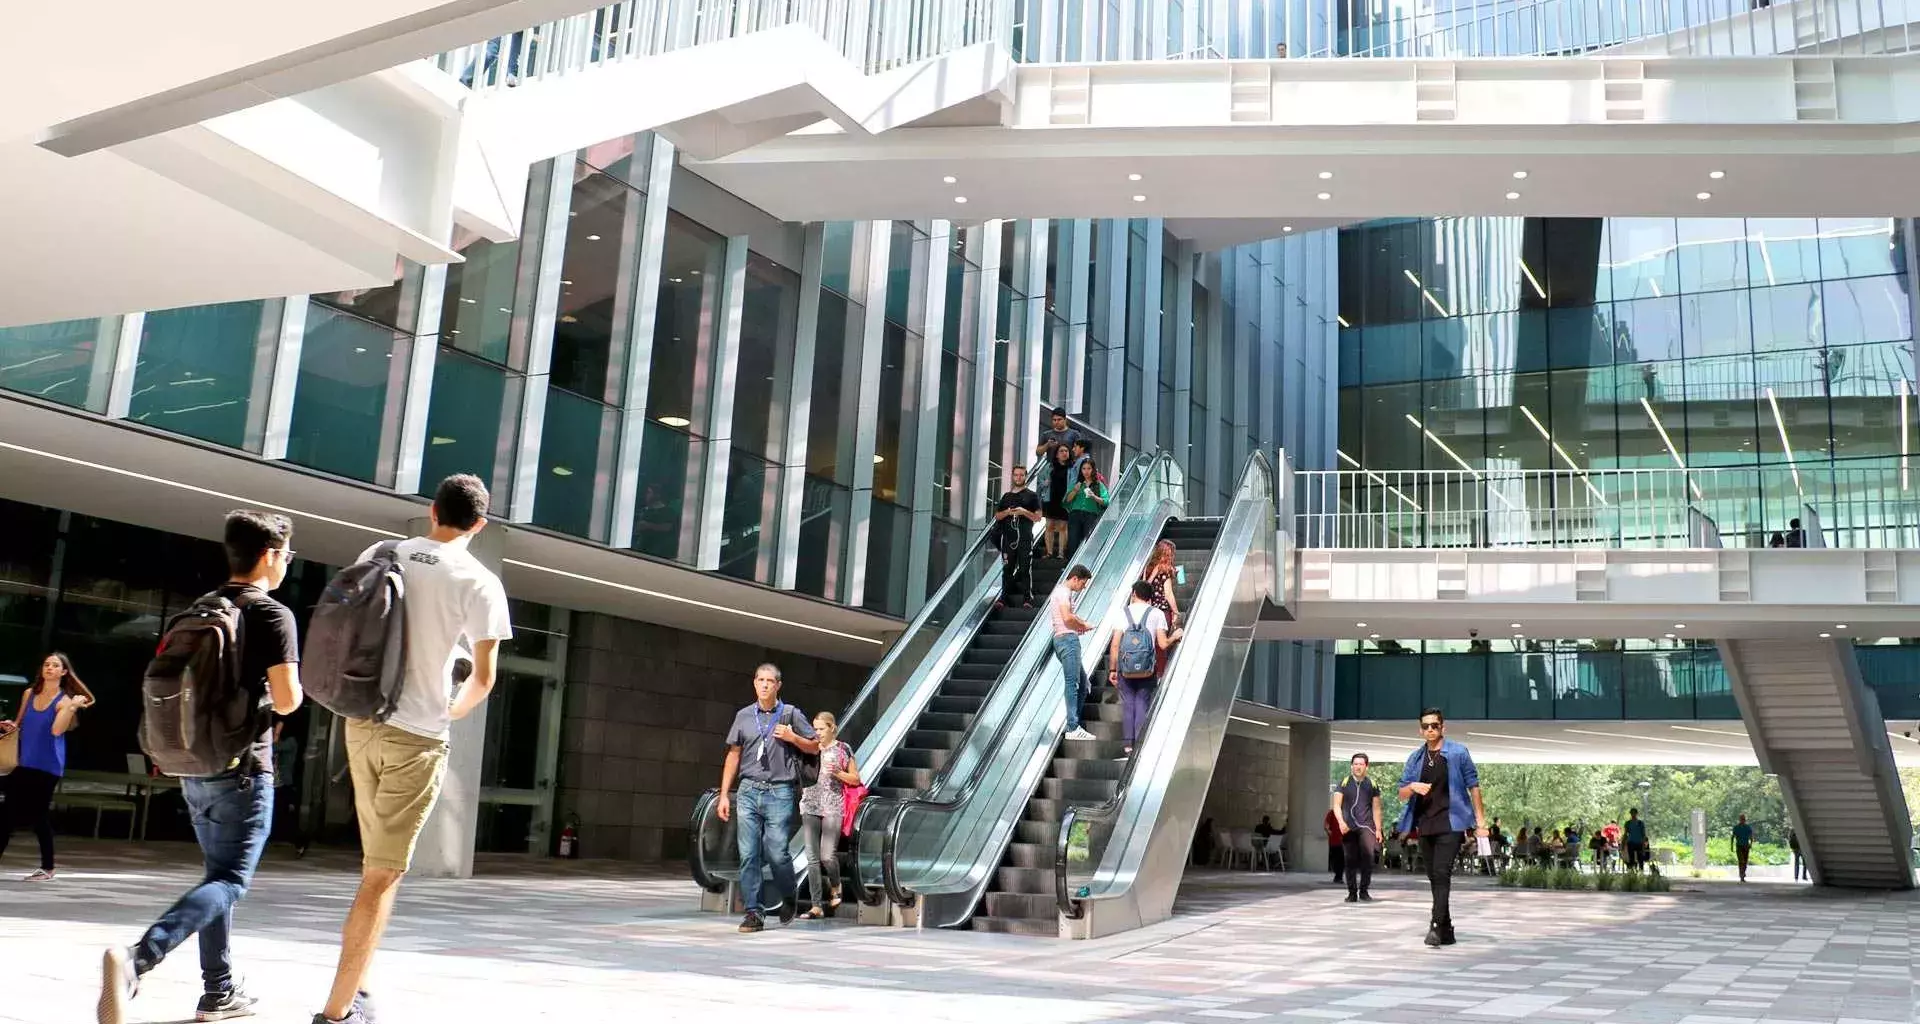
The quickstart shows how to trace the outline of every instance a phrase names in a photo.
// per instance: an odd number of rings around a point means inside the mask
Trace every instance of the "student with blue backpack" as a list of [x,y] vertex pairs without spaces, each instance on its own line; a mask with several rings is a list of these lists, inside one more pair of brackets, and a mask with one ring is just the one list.
[[1181,638],[1183,630],[1169,631],[1166,615],[1153,603],[1154,587],[1144,579],[1133,583],[1131,599],[1124,610],[1125,626],[1113,634],[1109,649],[1110,679],[1121,691],[1123,710],[1123,759],[1131,756],[1137,739],[1146,722],[1157,687],[1160,656]]

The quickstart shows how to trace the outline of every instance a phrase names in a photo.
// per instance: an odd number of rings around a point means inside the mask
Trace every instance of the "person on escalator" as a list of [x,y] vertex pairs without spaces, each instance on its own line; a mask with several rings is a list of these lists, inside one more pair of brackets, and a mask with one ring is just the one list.
[[1071,450],[1066,444],[1056,447],[1040,481],[1044,493],[1043,510],[1046,521],[1042,539],[1044,557],[1050,560],[1066,558],[1068,537],[1066,498],[1071,482],[1072,463]]
[[1011,471],[1010,489],[1001,496],[994,508],[993,544],[1001,553],[1003,564],[1001,604],[1031,607],[1033,596],[1032,569],[1032,526],[1043,518],[1041,500],[1027,485],[1027,469],[1015,465]]
[[[1164,539],[1158,541],[1142,573],[1141,579],[1149,585],[1153,593],[1152,602],[1164,615],[1170,628],[1184,632],[1175,589],[1178,570],[1175,563],[1176,549],[1172,541]],[[1171,648],[1160,651],[1158,669],[1163,671]]]
[[1091,458],[1082,458],[1075,463],[1074,479],[1067,494],[1065,504],[1068,516],[1068,538],[1066,551],[1067,557],[1072,558],[1081,545],[1092,532],[1097,521],[1106,508],[1109,500],[1108,489],[1098,478],[1097,468]]
[[1049,599],[1049,613],[1053,631],[1053,649],[1062,666],[1067,716],[1064,740],[1089,741],[1097,738],[1084,728],[1081,719],[1081,701],[1087,688],[1080,647],[1080,635],[1091,631],[1093,626],[1075,614],[1074,603],[1091,578],[1091,572],[1085,565],[1075,565],[1069,571]]
[[1135,581],[1132,590],[1132,597],[1125,610],[1125,629],[1113,633],[1108,656],[1110,681],[1120,690],[1123,707],[1123,760],[1132,755],[1136,741],[1146,722],[1158,684],[1159,654],[1181,638],[1178,631],[1170,631],[1165,616],[1152,602],[1153,590],[1146,581]]

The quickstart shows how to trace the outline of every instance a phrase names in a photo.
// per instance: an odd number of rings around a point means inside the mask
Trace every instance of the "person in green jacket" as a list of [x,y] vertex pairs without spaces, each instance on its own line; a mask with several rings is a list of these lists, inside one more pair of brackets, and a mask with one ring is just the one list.
[[1083,458],[1077,464],[1077,473],[1066,494],[1065,505],[1068,515],[1068,537],[1066,556],[1070,559],[1093,529],[1095,523],[1107,506],[1109,499],[1108,489],[1098,478],[1097,468],[1091,458]]

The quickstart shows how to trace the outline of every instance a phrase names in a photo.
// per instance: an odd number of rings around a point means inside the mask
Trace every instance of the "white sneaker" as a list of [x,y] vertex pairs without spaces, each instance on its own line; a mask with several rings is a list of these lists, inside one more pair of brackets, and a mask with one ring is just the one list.
[[1064,738],[1069,740],[1084,741],[1092,741],[1098,738],[1083,728],[1077,728],[1065,734]]

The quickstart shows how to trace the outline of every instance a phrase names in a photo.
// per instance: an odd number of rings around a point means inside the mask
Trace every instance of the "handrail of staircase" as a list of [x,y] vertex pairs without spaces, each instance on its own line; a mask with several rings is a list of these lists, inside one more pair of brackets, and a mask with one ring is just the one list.
[[[968,775],[957,792],[937,800],[926,794],[890,805],[881,846],[881,868],[883,888],[887,897],[899,906],[912,905],[913,895],[904,888],[899,875],[897,851],[902,828],[909,812],[917,808],[950,812],[968,804],[986,774],[982,765]],[[1117,525],[1129,510],[1129,503],[1122,500],[1122,490],[1127,489],[1127,478],[1138,474],[1143,486],[1158,473],[1179,472],[1170,455],[1163,452],[1137,457],[1114,489],[1114,501],[1103,518],[1104,530],[1098,528],[1085,546],[1096,549],[1076,556],[1078,564],[1101,565],[1120,535]],[[982,748],[983,752],[997,750],[1017,717],[1018,702],[1017,695],[996,724],[994,733]],[[928,794],[938,791],[950,778],[958,758],[942,768]],[[1021,663],[1016,660],[1007,667],[1010,674]]]
[[625,0],[443,53],[437,65],[479,92],[580,72],[598,66],[651,56],[790,25],[807,26],[868,75],[920,62],[979,43],[1011,44],[1014,0]]

